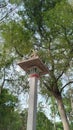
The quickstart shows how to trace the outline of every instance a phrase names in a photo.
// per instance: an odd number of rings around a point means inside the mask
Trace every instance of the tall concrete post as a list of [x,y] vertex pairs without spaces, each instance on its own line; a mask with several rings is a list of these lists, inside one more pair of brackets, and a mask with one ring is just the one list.
[[33,75],[30,75],[29,86],[30,86],[29,97],[29,106],[28,113],[27,126],[27,130],[36,130],[36,119],[37,105],[37,90],[38,76],[37,75],[31,76]]
[[30,77],[29,86],[30,86],[29,97],[29,106],[28,113],[27,126],[27,130],[36,130],[36,119],[37,105],[37,85],[39,76],[41,76],[49,73],[48,69],[40,59],[37,55],[33,54],[31,58],[30,56],[28,59],[23,61],[17,64],[23,69],[23,70],[27,72],[27,73]]

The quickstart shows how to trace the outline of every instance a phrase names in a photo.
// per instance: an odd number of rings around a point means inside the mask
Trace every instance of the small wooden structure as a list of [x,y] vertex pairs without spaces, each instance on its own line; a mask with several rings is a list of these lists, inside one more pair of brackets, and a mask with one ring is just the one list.
[[38,56],[34,56],[36,57],[31,57],[31,58],[23,61],[17,64],[21,67],[21,68],[29,74],[30,73],[32,72],[30,70],[34,69],[32,68],[37,68],[39,70],[39,74],[40,76],[46,74],[50,73],[49,72],[49,70],[48,69],[40,59]]

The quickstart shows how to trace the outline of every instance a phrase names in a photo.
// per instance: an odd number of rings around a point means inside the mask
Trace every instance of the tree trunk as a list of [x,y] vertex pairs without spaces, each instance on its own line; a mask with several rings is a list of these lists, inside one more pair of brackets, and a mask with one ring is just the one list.
[[56,98],[58,106],[58,110],[61,118],[61,122],[62,120],[64,130],[70,130],[69,124],[66,114],[63,103],[61,95],[60,94],[58,98],[58,95]]

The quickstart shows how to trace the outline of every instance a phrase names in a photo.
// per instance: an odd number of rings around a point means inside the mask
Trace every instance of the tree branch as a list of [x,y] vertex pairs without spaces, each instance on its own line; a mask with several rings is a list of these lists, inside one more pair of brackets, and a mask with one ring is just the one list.
[[23,57],[23,56],[18,50],[16,47],[14,47],[17,54],[21,57]]
[[65,73],[67,69],[70,65],[70,62],[72,58],[70,56],[70,58],[66,60],[64,69],[63,70],[59,76],[58,75],[57,82],[61,77],[64,73]]
[[3,4],[5,5],[0,5],[0,7],[1,9],[7,6],[7,4]]
[[3,70],[4,70],[4,72],[3,81],[0,88],[0,95],[3,88],[5,81],[5,66]]
[[44,82],[42,83],[46,86],[47,90],[51,91],[50,87]]
[[64,88],[68,85],[73,83],[73,81],[70,81],[64,85],[61,89],[60,92],[62,92]]
[[3,16],[0,20],[0,25],[2,23],[4,18],[8,17],[8,15],[14,11],[17,7],[17,6],[13,9],[12,9],[8,12],[7,12],[5,16]]
[[57,81],[59,80],[64,73],[64,71],[62,71],[62,73],[58,76]]

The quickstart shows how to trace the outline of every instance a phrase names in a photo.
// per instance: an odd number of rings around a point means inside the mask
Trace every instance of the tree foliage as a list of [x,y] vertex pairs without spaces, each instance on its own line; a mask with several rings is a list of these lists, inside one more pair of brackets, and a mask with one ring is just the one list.
[[[29,0],[31,1],[26,0],[22,2],[22,9],[18,8],[18,12],[17,12],[20,19],[16,21],[16,20],[5,21],[7,22],[3,24],[1,24],[1,30],[2,42],[0,45],[2,49],[0,54],[1,56],[1,62],[0,64],[1,70],[9,64],[9,66],[12,62],[21,57],[26,57],[31,54],[30,53],[32,48],[36,49],[38,50],[38,54],[48,67],[49,69],[49,75],[47,76],[43,76],[41,79],[41,93],[46,95],[49,96],[54,96],[58,104],[58,108],[61,118],[63,119],[63,118],[61,112],[60,107],[62,107],[64,114],[65,119],[67,120],[67,124],[68,124],[67,116],[65,112],[64,105],[65,102],[65,106],[66,104],[66,99],[68,99],[68,96],[63,96],[63,95],[68,88],[69,85],[73,83],[73,71],[72,73],[73,68],[72,63],[73,65],[73,25],[72,27],[73,19],[73,10],[71,5],[65,0],[42,0],[35,0],[37,1]],[[69,128],[64,128],[64,130],[69,130]],[[67,105],[67,109],[71,109]],[[64,123],[64,122],[62,119],[62,123]],[[64,125],[63,127],[67,125]],[[69,76],[66,75],[68,74]],[[64,98],[64,102],[63,101]]]
[[14,95],[13,97],[11,94],[10,95],[7,89],[3,89],[0,95],[0,128],[1,130],[5,130],[9,129],[10,130],[14,129],[14,130],[18,129],[19,130],[20,129],[22,124],[20,123],[22,123],[18,112],[16,111],[15,110],[16,105],[17,101],[17,99]]
[[50,121],[49,119],[48,121],[48,119],[43,112],[38,112],[37,115],[37,128],[35,129],[40,130],[40,129],[43,130],[49,130],[47,129],[52,130],[53,130],[53,125]]

